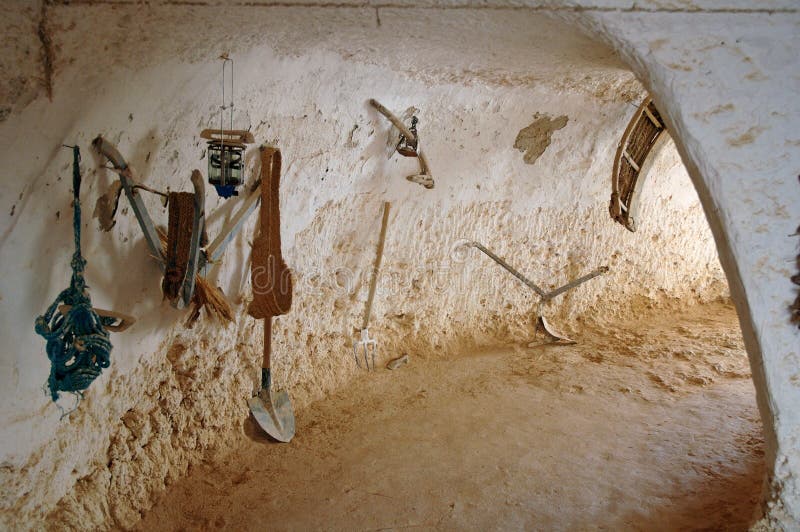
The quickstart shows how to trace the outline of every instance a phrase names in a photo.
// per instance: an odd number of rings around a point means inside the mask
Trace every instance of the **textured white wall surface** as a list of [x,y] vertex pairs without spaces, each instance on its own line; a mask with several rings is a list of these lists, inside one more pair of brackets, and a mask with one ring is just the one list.
[[[650,2],[606,2],[582,6],[560,3],[477,5],[450,3],[305,7],[137,5],[11,3],[0,87],[0,257],[0,332],[5,344],[0,356],[0,509],[4,526],[133,524],[166,484],[185,473],[189,464],[220,449],[247,416],[246,400],[255,384],[262,342],[261,325],[243,313],[249,294],[249,253],[256,218],[251,219],[209,278],[223,289],[237,314],[235,324],[221,325],[203,316],[191,331],[183,326],[185,315],[162,302],[159,274],[124,197],[112,232],[101,233],[91,215],[95,201],[114,178],[90,151],[91,138],[100,133],[116,144],[149,187],[188,191],[191,168],[206,170],[199,130],[217,124],[222,51],[235,58],[237,124],[284,151],[282,197],[284,256],[296,274],[294,307],[274,327],[275,375],[301,407],[344,384],[355,370],[348,345],[361,316],[383,200],[393,202],[382,277],[370,326],[386,359],[408,349],[423,352],[524,339],[532,333],[533,296],[477,252],[453,255],[452,244],[463,238],[482,241],[543,285],[554,286],[603,264],[612,271],[549,304],[545,311],[568,330],[577,320],[629,315],[637,306],[681,298],[689,302],[727,295],[726,273],[742,320],[767,436],[771,466],[768,523],[790,527],[798,520],[797,362],[800,335],[787,323],[796,240],[789,237],[800,220],[799,137],[789,126],[796,123],[798,18],[792,3]],[[90,388],[78,410],[65,419],[41,390],[49,370],[42,339],[33,333],[33,320],[68,283],[71,248],[70,154],[60,144],[78,143],[83,151],[83,228],[88,281],[95,305],[135,315],[139,321],[127,332],[113,335],[112,365]],[[653,157],[635,235],[612,222],[607,213],[612,157],[627,121],[645,92],[628,68],[651,90],[677,141],[666,141]],[[430,192],[403,179],[417,163],[387,155],[388,124],[365,103],[372,96],[398,112],[418,107],[422,140],[437,184]],[[528,165],[514,139],[538,114],[568,119],[539,158]],[[211,238],[236,208],[237,200],[221,201],[209,188],[206,199]],[[53,39],[53,100],[44,95],[38,31]],[[146,200],[156,222],[166,223],[166,213],[156,198]],[[255,149],[248,158],[248,181],[255,176]],[[584,37],[579,27],[607,44]]]
[[661,17],[633,12],[617,17],[595,12],[582,22],[595,34],[602,35],[615,44],[653,94],[671,129],[706,210],[737,307],[750,360],[765,428],[768,467],[772,468],[765,524],[795,529],[800,519],[800,433],[800,389],[798,382],[800,355],[800,331],[789,323],[788,309],[797,293],[790,281],[798,244],[794,235],[800,219],[800,137],[796,131],[800,110],[796,95],[800,87],[797,52],[800,41],[800,19],[795,2],[719,5],[712,13],[665,12]]

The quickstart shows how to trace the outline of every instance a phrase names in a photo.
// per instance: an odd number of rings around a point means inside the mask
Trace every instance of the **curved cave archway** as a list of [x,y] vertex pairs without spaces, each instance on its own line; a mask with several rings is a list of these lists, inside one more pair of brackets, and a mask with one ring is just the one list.
[[[755,45],[766,32],[781,29],[771,20],[772,10],[745,9],[750,26],[730,32],[723,21],[704,17],[705,35],[676,42],[667,28],[661,35],[632,28],[643,19],[637,15],[614,20],[602,14],[591,15],[579,23],[592,33],[613,44],[647,87],[660,109],[664,109],[668,127],[696,188],[714,236],[739,317],[751,367],[765,434],[768,476],[763,507],[772,526],[789,527],[797,519],[793,501],[796,488],[793,477],[778,464],[791,463],[796,440],[789,432],[782,432],[780,417],[792,419],[797,390],[788,386],[778,367],[793,359],[798,333],[790,326],[788,286],[780,276],[766,275],[761,266],[752,264],[756,253],[764,263],[791,254],[789,241],[766,227],[752,231],[752,214],[761,212],[750,205],[755,196],[774,199],[778,188],[786,195],[779,210],[792,204],[797,209],[797,191],[786,177],[774,179],[772,172],[781,172],[781,164],[747,166],[743,161],[763,157],[771,142],[782,137],[786,123],[780,120],[775,124],[772,139],[757,138],[739,118],[711,119],[720,109],[766,113],[769,105],[760,98],[763,87],[748,83],[755,77],[747,65],[755,61],[770,72],[771,83],[781,78],[780,67],[772,71],[773,62],[787,57],[785,48]],[[742,92],[722,103],[727,86],[735,79],[743,80]],[[740,61],[728,64],[723,54],[729,45]],[[678,11],[675,18],[685,25],[692,15]],[[714,43],[710,49],[695,49],[703,38]],[[787,229],[794,223],[786,219],[782,227]]]

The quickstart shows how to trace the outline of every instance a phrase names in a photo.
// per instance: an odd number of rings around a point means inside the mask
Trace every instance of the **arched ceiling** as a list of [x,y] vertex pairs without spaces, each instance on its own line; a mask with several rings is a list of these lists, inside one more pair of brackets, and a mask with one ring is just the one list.
[[553,12],[503,7],[493,9],[414,7],[395,5],[381,7],[337,5],[248,5],[244,6],[84,2],[25,7],[11,14],[7,41],[19,50],[0,61],[4,82],[0,83],[0,96],[6,108],[31,101],[47,79],[43,50],[46,44],[50,51],[52,66],[50,74],[54,92],[73,82],[88,87],[102,85],[102,79],[118,69],[133,72],[148,67],[179,62],[210,62],[226,51],[236,56],[251,52],[293,57],[331,53],[350,61],[382,66],[427,83],[483,84],[487,86],[524,87],[542,86],[557,90],[586,92],[604,99],[634,101],[641,95],[640,86],[613,50],[581,34],[578,29],[553,16]]

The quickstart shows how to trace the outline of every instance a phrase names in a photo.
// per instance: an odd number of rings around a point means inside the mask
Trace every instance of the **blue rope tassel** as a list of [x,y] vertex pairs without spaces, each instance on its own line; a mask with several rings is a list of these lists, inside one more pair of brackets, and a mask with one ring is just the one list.
[[[98,377],[103,369],[109,367],[112,347],[105,325],[112,323],[114,318],[102,318],[94,312],[84,279],[85,259],[81,256],[80,229],[81,213],[79,196],[81,183],[79,147],[73,146],[73,178],[74,212],[73,224],[75,249],[71,262],[72,274],[70,286],[60,293],[44,314],[36,319],[35,331],[47,341],[46,352],[51,362],[51,368],[48,385],[52,400],[56,401],[61,391],[74,393],[81,397],[81,393]],[[61,303],[72,306],[65,316],[57,311]]]

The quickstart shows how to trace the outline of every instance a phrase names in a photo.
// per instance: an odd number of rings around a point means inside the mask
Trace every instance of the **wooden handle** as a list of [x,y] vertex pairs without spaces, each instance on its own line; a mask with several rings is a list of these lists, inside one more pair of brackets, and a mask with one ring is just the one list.
[[272,317],[267,317],[269,318],[264,319],[264,341],[262,365],[263,369],[270,369],[271,341]]
[[375,260],[373,265],[367,301],[362,325],[362,329],[366,329],[370,318],[371,310],[373,301],[384,248],[390,208],[391,204],[388,202],[384,202],[383,207],[383,211],[382,222]]
[[399,118],[376,100],[374,99],[369,99],[369,104],[390,121],[409,141],[416,140],[416,136],[411,132]]
[[226,145],[230,143],[227,141],[238,141],[244,144],[250,144],[255,142],[254,137],[250,131],[242,130],[229,130],[209,129],[205,129],[200,133],[200,137],[207,140],[224,140]]

